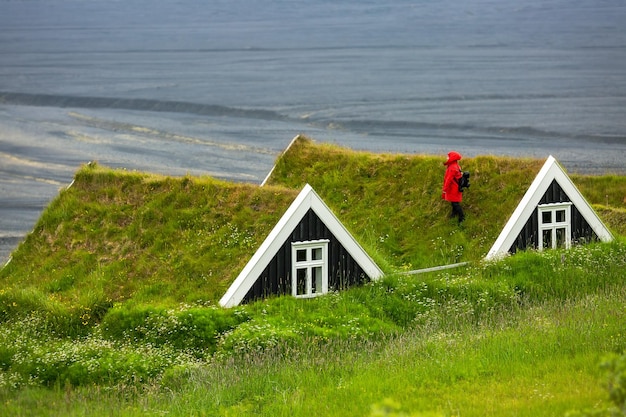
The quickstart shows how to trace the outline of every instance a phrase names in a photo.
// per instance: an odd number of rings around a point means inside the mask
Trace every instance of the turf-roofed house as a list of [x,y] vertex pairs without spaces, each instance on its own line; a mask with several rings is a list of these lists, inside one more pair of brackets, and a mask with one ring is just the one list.
[[539,250],[559,248],[570,248],[573,243],[582,243],[594,241],[611,241],[614,237],[554,157],[550,155],[538,174],[485,258],[490,259],[509,253],[531,248]]
[[330,290],[340,290],[382,277],[383,273],[312,188],[308,183],[300,193],[227,291],[220,301],[221,305],[227,307],[273,295],[290,294],[295,297],[312,297],[326,293]]

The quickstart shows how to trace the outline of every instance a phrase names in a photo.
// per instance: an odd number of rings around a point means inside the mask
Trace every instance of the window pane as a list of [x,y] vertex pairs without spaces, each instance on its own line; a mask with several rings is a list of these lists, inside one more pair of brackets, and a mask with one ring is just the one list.
[[307,293],[307,269],[305,268],[300,268],[302,269],[297,269],[296,282],[296,295],[306,295]]
[[564,228],[557,228],[556,231],[556,246],[560,248],[565,248],[566,246],[566,229]]
[[550,211],[543,211],[542,214],[542,224],[548,224],[552,223],[552,212]]
[[320,266],[321,267],[316,267],[312,268],[313,277],[312,284],[312,293],[316,294],[314,293],[322,292],[322,267]]
[[565,214],[565,210],[557,210],[556,213],[556,222],[565,222],[566,218]]
[[543,248],[552,248],[552,231],[551,229],[549,230],[543,230],[542,234],[543,240]]
[[303,262],[307,261],[307,250],[305,249],[298,249],[296,258],[297,262]]
[[322,248],[313,248],[312,251],[312,260],[321,260],[322,258]]

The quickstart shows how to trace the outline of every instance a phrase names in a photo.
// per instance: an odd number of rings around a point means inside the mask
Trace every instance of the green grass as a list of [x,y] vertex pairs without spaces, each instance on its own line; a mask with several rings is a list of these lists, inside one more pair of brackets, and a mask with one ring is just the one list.
[[[280,297],[229,310],[185,305],[173,310],[115,306],[89,335],[77,338],[50,333],[40,315],[3,323],[0,329],[0,365],[0,399],[8,415],[252,415],[375,415],[386,410],[395,415],[491,415],[540,416],[563,415],[570,410],[609,409],[608,377],[599,366],[608,354],[626,352],[624,270],[626,266],[626,243],[580,246],[569,252],[524,253],[501,261],[423,275],[396,275],[373,284],[309,300]],[[190,350],[176,341],[191,342],[203,331],[213,331],[197,341],[215,340],[216,346],[195,345]]]
[[207,364],[169,368],[161,381],[139,388],[134,384],[123,384],[107,389],[92,387],[73,388],[62,384],[51,389],[26,388],[17,392],[6,391],[1,398],[9,415],[114,415],[127,416],[150,415],[311,415],[318,414],[326,416],[375,415],[376,410],[386,409],[396,411],[397,415],[536,416],[564,415],[568,411],[609,406],[605,375],[598,366],[606,352],[624,348],[623,327],[612,318],[617,314],[623,317],[624,293],[588,297],[565,303],[545,303],[512,315],[495,317],[488,323],[479,325],[457,322],[450,328],[428,323],[391,338],[368,343],[339,341],[321,345],[312,343],[298,349],[251,354],[240,358],[219,360]]
[[[440,200],[441,158],[421,155],[374,155],[300,139],[279,159],[268,186],[226,183],[209,178],[171,178],[88,165],[78,171],[74,184],[51,203],[0,276],[0,415],[77,416],[212,415],[508,416],[609,415],[612,407],[624,407],[626,334],[623,329],[626,318],[626,244],[624,240],[626,177],[574,177],[574,181],[618,237],[617,242],[574,247],[571,251],[523,252],[498,262],[480,262],[494,240],[544,161],[486,157],[464,159],[463,168],[472,171],[472,186],[464,196],[468,220],[461,229],[447,217],[448,206]],[[277,297],[232,309],[217,308],[215,304],[306,182],[310,183],[388,274],[379,282],[309,300]],[[468,266],[426,274],[405,275],[406,270],[468,260]],[[622,359],[606,369],[600,366],[610,354]]]

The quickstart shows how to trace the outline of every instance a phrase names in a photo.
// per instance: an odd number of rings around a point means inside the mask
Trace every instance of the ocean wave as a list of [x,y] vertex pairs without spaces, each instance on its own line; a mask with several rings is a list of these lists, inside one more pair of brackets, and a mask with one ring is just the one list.
[[[470,137],[478,135],[483,139],[512,140],[529,137],[547,139],[570,139],[609,143],[626,143],[626,135],[563,132],[528,126],[501,126],[479,125],[468,123],[441,123],[406,120],[384,120],[352,118],[344,118],[331,113],[322,116],[314,112],[298,116],[291,116],[270,110],[254,108],[246,109],[217,105],[178,101],[150,99],[18,93],[14,92],[0,92],[0,104],[48,107],[94,109],[115,109],[154,112],[164,112],[211,116],[221,116],[303,124],[329,130],[348,131],[371,135],[382,134],[389,137],[398,136],[417,136],[424,135],[445,136],[455,132],[462,137]],[[264,153],[274,153],[269,150],[261,148],[253,148],[243,145],[226,144],[181,135],[177,135],[156,129],[90,117],[71,112],[69,115],[83,124],[114,131],[128,131],[138,135],[142,133],[169,140],[230,148],[229,150],[250,151]],[[526,94],[522,95],[492,94],[483,95],[454,95],[411,98],[410,102],[438,103],[489,101],[543,100],[561,99],[564,97],[547,94]]]
[[4,104],[30,106],[45,107],[107,109],[117,109],[143,111],[179,113],[213,116],[222,116],[279,121],[289,119],[279,113],[273,111],[258,109],[248,109],[236,108],[218,105],[176,101],[150,99],[83,96],[78,96],[5,92],[0,92],[0,103]]
[[626,136],[618,135],[586,134],[578,134],[570,132],[563,132],[544,130],[529,126],[480,126],[471,124],[455,123],[435,123],[415,121],[395,121],[363,119],[337,120],[331,121],[318,119],[310,121],[310,124],[332,130],[349,131],[371,135],[383,135],[388,137],[414,135],[419,136],[426,135],[432,137],[449,137],[451,133],[456,133],[459,137],[480,138],[484,140],[511,141],[517,141],[525,138],[544,139],[585,140],[583,141],[626,144]]
[[[277,153],[267,148],[257,147],[236,143],[225,143],[203,138],[199,138],[186,135],[177,134],[154,128],[133,124],[93,117],[75,112],[69,112],[68,116],[83,125],[105,130],[117,132],[122,132],[134,135],[147,136],[173,142],[183,143],[195,145],[215,147],[224,151],[241,152],[249,152],[272,155]],[[81,135],[78,140],[89,141],[96,143],[99,140]],[[142,147],[138,147],[137,153],[146,153],[146,149]],[[60,132],[56,134],[65,134],[65,132]],[[78,135],[74,133],[74,138]]]

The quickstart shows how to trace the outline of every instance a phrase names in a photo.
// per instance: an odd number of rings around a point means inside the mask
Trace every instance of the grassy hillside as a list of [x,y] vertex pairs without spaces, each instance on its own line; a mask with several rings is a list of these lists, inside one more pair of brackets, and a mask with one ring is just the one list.
[[[368,248],[373,248],[395,268],[414,269],[463,261],[481,259],[486,254],[545,161],[533,159],[506,158],[489,156],[462,159],[462,168],[471,172],[471,187],[465,191],[463,205],[468,219],[460,229],[454,221],[448,219],[450,204],[440,199],[445,156],[409,155],[385,155],[353,151],[330,144],[317,144],[302,136],[279,158],[268,184],[278,184],[298,189],[308,182]],[[574,180],[581,192],[599,212],[601,217],[616,234],[626,234],[626,176],[575,176]]]
[[0,416],[143,416],[147,415],[196,416],[473,416],[617,416],[626,409],[626,363],[624,330],[626,297],[623,272],[626,268],[626,244],[618,243],[581,246],[570,252],[525,253],[494,263],[417,276],[391,276],[377,283],[309,300],[281,297],[227,311],[196,305],[163,310],[151,305],[111,307],[99,326],[84,325],[87,331],[77,336],[61,333],[49,315],[39,313],[6,319],[0,325]]
[[[280,158],[267,186],[227,183],[208,178],[173,178],[86,165],[77,172],[74,183],[53,201],[0,275],[0,415],[83,416],[205,415],[444,416],[523,416],[606,415],[626,406],[625,278],[626,176],[595,177],[575,176],[574,181],[618,237],[615,243],[589,245],[571,250],[521,253],[499,262],[472,262],[463,268],[419,275],[404,275],[402,271],[483,257],[544,161],[486,157],[464,159],[462,167],[472,172],[472,185],[464,197],[468,219],[462,228],[447,218],[448,205],[441,201],[442,158],[422,155],[384,155],[356,152],[302,138]],[[388,274],[382,281],[308,300],[279,297],[228,310],[214,306],[306,182],[310,183]]]

